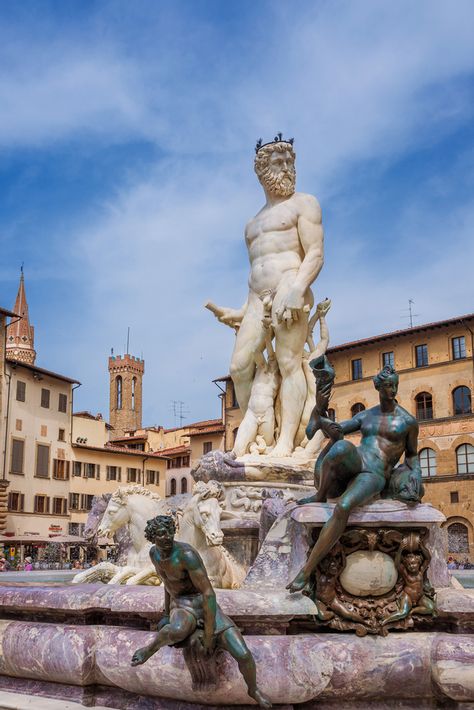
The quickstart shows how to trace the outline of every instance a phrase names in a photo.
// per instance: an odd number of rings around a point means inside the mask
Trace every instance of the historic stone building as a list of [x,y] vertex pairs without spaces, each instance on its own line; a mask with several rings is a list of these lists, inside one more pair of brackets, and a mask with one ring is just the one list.
[[[330,414],[339,421],[349,418],[362,409],[373,406],[379,401],[371,379],[387,363],[394,365],[400,376],[398,402],[419,419],[419,455],[426,486],[425,500],[439,508],[446,515],[450,550],[456,559],[464,559],[467,555],[474,563],[474,415],[472,411],[472,392],[474,384],[474,314],[458,317],[379,335],[329,348],[327,354],[336,371],[336,378],[332,396]],[[214,380],[221,391],[223,425],[225,429],[223,447],[226,451],[231,450],[242,415],[237,403],[231,377],[225,376]],[[357,441],[357,435],[352,435],[352,440]]]
[[235,389],[230,374],[213,380],[220,391],[219,397],[221,400],[222,421],[224,429],[222,445],[222,450],[227,451],[232,450],[237,432],[243,416],[236,398]]
[[34,348],[34,327],[30,324],[28,306],[25,289],[23,268],[22,268],[18,291],[13,311],[20,317],[13,318],[11,323],[7,329],[7,334],[6,355],[7,359],[34,365],[36,357],[36,352]]
[[474,509],[471,509],[474,490],[474,415],[472,411],[472,392],[474,384],[474,314],[413,327],[339,345],[328,349],[327,354],[337,373],[331,403],[331,415],[339,421],[349,418],[362,409],[374,406],[379,400],[371,378],[387,363],[394,365],[400,376],[398,402],[418,418],[419,424],[419,456],[425,482],[425,500],[439,508],[446,515],[450,553],[459,560],[468,556],[474,562]]
[[[52,537],[81,534],[95,495],[112,492],[121,484],[140,483],[165,496],[166,460],[158,454],[132,451],[123,446],[111,445],[109,441],[111,428],[99,415],[95,417],[83,411],[73,416],[73,391],[80,383],[75,379],[37,366],[34,345],[34,332],[29,322],[24,277],[22,272],[15,306],[22,314],[21,320],[12,312],[0,309],[0,423],[1,459],[0,492],[0,531],[13,541],[21,540],[33,556]],[[141,379],[143,363],[130,356],[115,359],[124,364],[124,369],[117,365],[117,373],[122,372],[124,384],[123,393],[124,414],[132,424],[141,423]],[[9,315],[11,321],[7,326],[6,319]]]
[[7,491],[9,483],[6,473],[5,447],[6,437],[6,431],[3,413],[7,395],[6,384],[7,378],[5,370],[6,349],[7,337],[7,318],[16,319],[18,318],[17,314],[0,307],[0,443],[0,451],[2,454],[1,462],[0,491],[0,535],[6,531],[8,503],[8,495]]
[[127,431],[142,429],[142,381],[144,373],[144,361],[127,353],[122,356],[110,356],[108,365],[110,381],[110,423],[113,429],[114,438],[123,436]]

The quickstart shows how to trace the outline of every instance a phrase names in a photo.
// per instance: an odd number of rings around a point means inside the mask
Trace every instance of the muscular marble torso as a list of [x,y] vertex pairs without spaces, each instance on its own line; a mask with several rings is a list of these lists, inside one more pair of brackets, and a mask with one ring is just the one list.
[[294,274],[299,268],[304,258],[305,254],[298,232],[298,219],[307,212],[308,218],[312,218],[315,211],[319,213],[319,205],[314,197],[301,193],[294,193],[291,197],[275,205],[266,205],[247,225],[245,233],[251,267],[249,279],[249,287],[252,292],[259,295],[268,290],[276,291],[280,286],[282,278],[286,275]]

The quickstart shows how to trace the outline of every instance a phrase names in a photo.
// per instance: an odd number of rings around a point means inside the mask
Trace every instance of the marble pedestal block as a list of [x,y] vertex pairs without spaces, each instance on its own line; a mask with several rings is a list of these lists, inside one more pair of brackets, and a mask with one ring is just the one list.
[[[181,649],[164,648],[142,666],[131,668],[130,662],[133,651],[151,640],[151,631],[164,613],[164,591],[158,587],[128,587],[90,584],[71,587],[0,587],[0,688],[34,695],[75,700],[89,707],[105,705],[123,710],[197,710],[234,707],[239,710],[253,708],[236,663],[225,652],[218,655],[218,682],[215,690],[195,692]],[[299,630],[309,625],[316,610],[312,601],[301,595],[290,595],[276,585],[273,590],[223,590],[217,592],[219,604],[244,632],[246,641],[256,660],[259,684],[277,706],[283,710],[343,707],[345,703],[359,703],[361,708],[436,707],[438,702],[472,704],[474,700],[474,596],[464,590],[438,589],[438,625],[431,632],[393,633],[386,638],[370,636],[358,638],[353,634],[318,634]]]
[[[293,504],[287,505],[276,519],[265,538],[258,555],[244,582],[244,588],[270,589],[275,587],[276,582],[283,587],[293,578],[305,563],[313,544],[314,530],[323,526],[331,516],[334,509],[335,503],[314,503],[300,506]],[[429,504],[419,504],[412,506],[393,500],[380,500],[355,509],[349,517],[348,528],[364,528],[368,529],[393,528],[402,530],[421,529],[428,529],[427,547],[431,555],[428,577],[434,588],[450,587],[450,577],[446,566],[447,549],[445,532],[440,527],[446,517],[438,510]]]

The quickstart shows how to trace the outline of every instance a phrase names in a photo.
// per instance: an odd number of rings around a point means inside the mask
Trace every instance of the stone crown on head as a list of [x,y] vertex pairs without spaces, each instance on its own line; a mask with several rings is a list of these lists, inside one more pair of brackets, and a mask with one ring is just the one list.
[[256,144],[255,149],[256,154],[262,148],[268,145],[275,143],[287,143],[292,146],[294,142],[294,138],[284,139],[281,132],[279,132],[272,141],[266,142],[268,143],[263,143],[262,138],[259,138]]

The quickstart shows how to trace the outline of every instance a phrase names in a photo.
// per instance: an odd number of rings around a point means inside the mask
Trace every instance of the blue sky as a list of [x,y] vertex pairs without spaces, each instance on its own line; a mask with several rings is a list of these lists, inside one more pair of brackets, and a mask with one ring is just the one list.
[[238,306],[245,300],[248,265],[242,233],[246,222],[262,205],[262,191],[253,173],[253,145],[259,136],[269,141],[279,129],[296,140],[298,189],[319,196],[326,235],[326,263],[314,290],[317,298],[328,296],[334,301],[329,320],[332,344],[404,327],[408,299],[412,297],[421,323],[474,311],[473,265],[474,261],[474,5],[470,2],[303,1],[296,4],[279,1],[141,0],[28,2],[0,6],[0,306],[12,307],[23,260],[32,322],[36,328],[38,364],[81,380],[76,407],[108,412],[107,357],[111,348],[122,353],[130,325],[132,353],[146,357],[144,423],[173,425],[170,400],[184,400],[191,420],[219,416],[218,392],[211,380],[227,372],[234,335],[201,307],[208,298],[222,305]]

